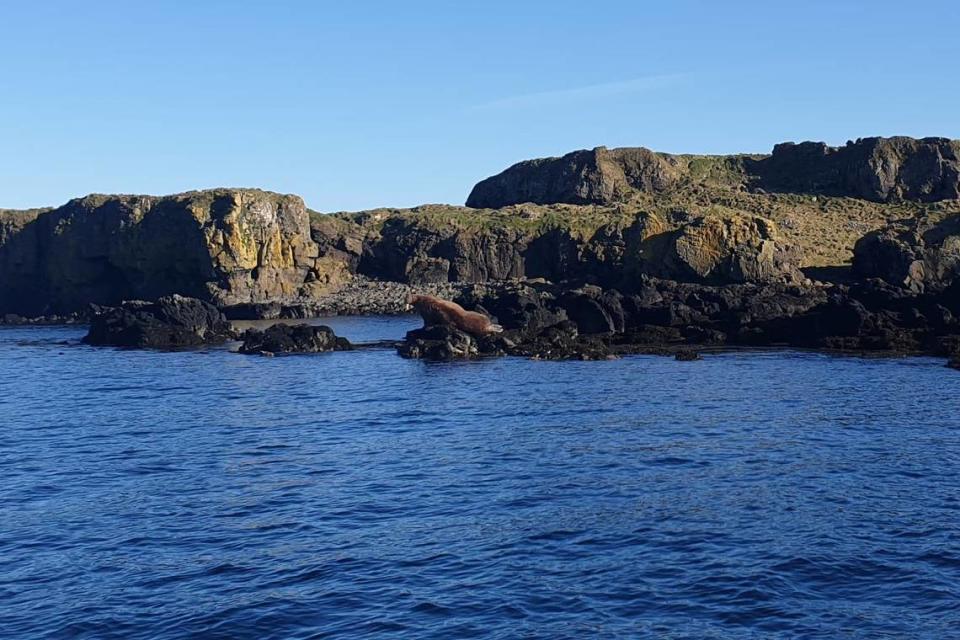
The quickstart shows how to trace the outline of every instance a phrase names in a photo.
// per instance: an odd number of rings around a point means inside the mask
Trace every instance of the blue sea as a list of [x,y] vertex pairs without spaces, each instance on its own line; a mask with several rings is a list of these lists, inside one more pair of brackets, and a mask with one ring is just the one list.
[[[512,358],[441,364],[404,360],[388,349],[268,358],[235,354],[227,347],[171,353],[80,346],[83,327],[0,327],[0,639],[22,638],[278,638],[960,638],[960,374],[932,358],[867,359],[798,352],[741,352],[710,355],[695,363],[645,355],[601,362],[543,362]],[[355,342],[397,338],[419,322],[409,317],[334,318],[325,322]]]

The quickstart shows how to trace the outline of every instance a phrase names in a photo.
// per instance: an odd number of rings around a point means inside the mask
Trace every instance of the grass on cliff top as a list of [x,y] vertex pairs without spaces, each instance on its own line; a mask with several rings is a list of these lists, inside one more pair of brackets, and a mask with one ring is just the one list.
[[608,206],[542,205],[526,204],[507,207],[500,209],[474,209],[461,206],[432,204],[406,209],[385,208],[353,213],[313,214],[312,219],[314,226],[323,225],[327,229],[337,229],[344,232],[348,227],[360,228],[366,233],[378,233],[388,221],[399,219],[411,225],[439,232],[494,232],[500,230],[534,234],[555,228],[563,229],[577,235],[591,234],[602,226],[613,224],[628,224],[635,220],[639,212],[633,207],[620,205]]

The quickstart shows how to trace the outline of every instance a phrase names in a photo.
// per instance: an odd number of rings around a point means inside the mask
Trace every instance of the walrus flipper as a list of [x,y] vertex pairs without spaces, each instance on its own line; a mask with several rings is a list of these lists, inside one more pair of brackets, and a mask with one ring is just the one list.
[[491,333],[500,333],[504,331],[504,329],[501,325],[497,324],[492,324],[488,327],[488,331]]

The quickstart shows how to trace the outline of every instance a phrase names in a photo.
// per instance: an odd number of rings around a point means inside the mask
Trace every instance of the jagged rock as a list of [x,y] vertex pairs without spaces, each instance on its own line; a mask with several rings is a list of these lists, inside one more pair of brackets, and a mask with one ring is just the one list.
[[931,201],[960,199],[960,141],[941,138],[874,137],[859,139],[842,147],[831,147],[821,142],[785,143],[776,145],[770,157],[748,163],[747,167],[756,177],[757,185],[770,192],[793,192],[845,196],[881,202],[900,200]]
[[162,297],[154,302],[140,301],[126,301],[115,307],[93,306],[90,330],[83,340],[86,344],[135,347],[163,348],[192,346],[221,343],[233,337],[234,333],[230,325],[216,308],[204,301],[176,295]]
[[524,356],[540,360],[602,360],[614,357],[614,353],[608,343],[596,336],[581,336],[573,322],[565,321],[547,328],[516,343],[508,350],[508,354]]
[[924,216],[918,219],[896,222],[880,230],[867,234],[854,246],[854,270],[863,278],[878,278],[917,293],[943,290],[960,277],[960,214],[944,216]]
[[319,353],[323,352],[351,350],[352,346],[346,338],[336,336],[331,327],[305,324],[292,325],[280,323],[269,326],[266,330],[248,329],[242,336],[243,343],[239,349],[240,353],[251,354],[300,353]]
[[594,334],[623,332],[625,327],[625,318],[621,300],[622,296],[616,291],[604,291],[598,287],[588,286],[567,293],[558,299],[558,305],[562,308],[581,334]]
[[439,361],[444,360],[467,359],[480,356],[503,355],[502,351],[495,347],[491,341],[478,338],[451,326],[443,325],[434,325],[410,331],[406,334],[405,340],[398,348],[398,353],[405,358],[430,360]]
[[530,286],[518,285],[510,285],[497,289],[485,291],[480,295],[470,294],[460,301],[468,308],[480,306],[506,330],[521,331],[527,333],[536,333],[544,329],[555,325],[567,319],[566,312],[551,305],[552,295]]
[[555,310],[570,318],[550,326],[515,326],[503,335],[503,351],[509,354],[551,358],[602,357],[607,354],[643,351],[673,353],[687,345],[714,345],[786,346],[864,351],[955,353],[960,346],[960,322],[954,309],[960,304],[954,291],[917,295],[878,280],[827,288],[809,285],[765,284],[736,284],[713,286],[643,277],[636,290],[626,294],[590,286],[567,290],[558,284],[549,291],[525,298],[512,289],[500,296],[489,291],[483,299],[486,309],[496,309],[501,318],[541,318]]

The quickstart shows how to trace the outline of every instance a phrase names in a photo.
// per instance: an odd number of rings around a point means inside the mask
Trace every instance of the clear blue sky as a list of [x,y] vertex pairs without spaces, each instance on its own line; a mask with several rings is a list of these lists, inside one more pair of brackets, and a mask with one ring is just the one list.
[[960,136],[960,2],[812,1],[797,2],[639,1],[327,2],[313,1],[76,2],[0,0],[0,207],[50,206],[89,192],[166,193],[216,186],[251,186],[303,195],[310,207],[324,211],[443,202],[462,203],[474,182],[519,160],[596,146],[645,146],[666,152],[767,152],[777,141],[813,139],[839,144],[862,135]]

